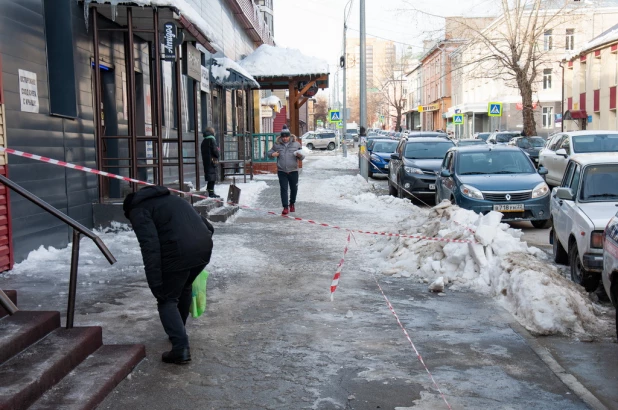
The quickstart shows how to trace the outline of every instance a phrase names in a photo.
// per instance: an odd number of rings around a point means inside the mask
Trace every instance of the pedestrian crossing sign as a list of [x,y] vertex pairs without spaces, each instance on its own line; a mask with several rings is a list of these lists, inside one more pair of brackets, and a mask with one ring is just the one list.
[[460,125],[464,123],[463,115],[461,114],[457,114],[453,116],[453,124]]
[[501,117],[502,115],[502,103],[494,102],[490,102],[488,105],[488,116],[493,117]]
[[343,127],[343,123],[342,121],[338,121],[336,124],[336,128],[338,129],[342,129]]
[[333,123],[334,122],[338,122],[342,120],[341,115],[339,110],[330,110],[329,113],[329,122]]

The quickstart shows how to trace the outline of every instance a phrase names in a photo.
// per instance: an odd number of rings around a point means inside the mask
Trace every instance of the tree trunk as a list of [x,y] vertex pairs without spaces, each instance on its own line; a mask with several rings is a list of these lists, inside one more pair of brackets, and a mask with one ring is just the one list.
[[534,118],[534,114],[532,96],[532,84],[526,79],[524,75],[520,74],[517,79],[518,84],[522,100],[523,109],[522,113],[523,117],[523,130],[526,136],[533,136],[537,135],[536,130],[536,123]]

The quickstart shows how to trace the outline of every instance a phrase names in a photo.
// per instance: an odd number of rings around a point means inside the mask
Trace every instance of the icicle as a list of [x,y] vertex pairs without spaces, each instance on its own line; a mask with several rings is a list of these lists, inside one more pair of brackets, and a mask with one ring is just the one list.
[[90,4],[91,0],[85,0],[84,3],[84,17],[85,21],[86,31],[88,31],[89,23],[89,12]]
[[113,3],[112,2],[111,7],[112,21],[116,22],[115,21],[117,14],[117,4]]

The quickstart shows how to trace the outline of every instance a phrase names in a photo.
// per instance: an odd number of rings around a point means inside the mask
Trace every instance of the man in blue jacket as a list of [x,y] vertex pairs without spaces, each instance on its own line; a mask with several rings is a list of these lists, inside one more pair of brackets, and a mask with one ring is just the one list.
[[162,354],[162,360],[167,363],[184,364],[191,360],[188,338],[185,327],[192,298],[192,283],[209,262],[213,248],[212,236],[214,229],[206,219],[198,214],[190,203],[179,197],[171,195],[169,190],[162,186],[148,186],[127,196],[123,203],[124,214],[130,221],[140,245],[147,281],[151,291],[156,299],[161,323],[172,344],[172,350]]
[[[298,168],[298,159],[302,160],[305,158],[301,151],[301,144],[297,141],[295,136],[291,135],[289,129],[284,128],[267,154],[272,158],[277,158],[277,164],[278,176],[280,187],[280,192],[283,208],[282,215],[286,215],[290,212],[295,212],[295,203],[297,194],[299,177]],[[288,200],[288,185],[290,189],[290,195]]]

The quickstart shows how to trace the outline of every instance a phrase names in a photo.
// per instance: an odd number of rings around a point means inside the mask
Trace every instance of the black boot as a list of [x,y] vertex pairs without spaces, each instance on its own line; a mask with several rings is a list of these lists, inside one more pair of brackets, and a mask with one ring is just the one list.
[[190,349],[188,347],[180,350],[173,350],[166,352],[162,353],[162,361],[166,363],[181,364],[185,364],[191,361]]
[[216,194],[215,194],[214,190],[212,191],[208,191],[208,194],[209,198],[220,199],[221,197]]

